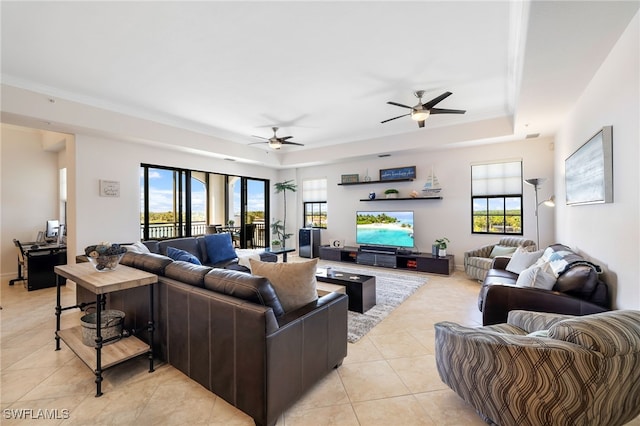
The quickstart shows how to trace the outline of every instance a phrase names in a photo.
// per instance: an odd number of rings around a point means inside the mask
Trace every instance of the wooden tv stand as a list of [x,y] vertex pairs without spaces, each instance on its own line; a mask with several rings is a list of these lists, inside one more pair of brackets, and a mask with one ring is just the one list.
[[396,254],[368,252],[362,251],[357,247],[345,247],[337,248],[326,246],[320,246],[320,259],[341,262],[357,264],[423,272],[447,275],[453,274],[454,262],[454,255],[449,255],[442,257],[434,256],[428,253]]

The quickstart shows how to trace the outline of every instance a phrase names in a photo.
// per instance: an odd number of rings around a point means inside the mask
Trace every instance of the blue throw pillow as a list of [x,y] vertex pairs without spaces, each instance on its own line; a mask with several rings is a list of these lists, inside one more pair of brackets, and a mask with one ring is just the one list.
[[174,260],[184,261],[192,263],[197,265],[201,265],[200,261],[197,257],[190,253],[184,250],[183,250],[168,246],[167,249],[167,256]]
[[238,258],[234,248],[230,233],[219,233],[217,234],[209,234],[204,236],[206,248],[210,264],[214,265],[223,262]]

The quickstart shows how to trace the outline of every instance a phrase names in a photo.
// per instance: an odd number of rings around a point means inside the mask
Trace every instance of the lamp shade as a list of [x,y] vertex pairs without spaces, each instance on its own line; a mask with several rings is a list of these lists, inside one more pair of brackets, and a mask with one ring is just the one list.
[[414,110],[411,114],[411,118],[415,121],[423,121],[425,120],[429,117],[430,113],[428,110]]

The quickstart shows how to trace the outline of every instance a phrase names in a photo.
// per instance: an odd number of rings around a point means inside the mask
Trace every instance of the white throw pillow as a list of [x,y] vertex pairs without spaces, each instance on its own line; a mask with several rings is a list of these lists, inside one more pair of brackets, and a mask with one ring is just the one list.
[[526,269],[535,263],[543,254],[544,250],[532,252],[527,251],[524,247],[518,247],[512,256],[508,264],[505,269],[508,271],[519,274]]
[[126,245],[124,246],[127,250],[127,251],[135,253],[150,253],[150,251],[146,245],[139,241],[137,241],[130,245]]
[[550,272],[548,263],[545,263],[541,265],[534,264],[521,272],[516,282],[516,287],[531,287],[551,290],[554,286],[557,278]]
[[282,306],[285,312],[290,312],[296,309],[314,301],[318,298],[316,286],[316,270],[318,259],[304,262],[282,263],[267,262],[257,261],[250,258],[249,261],[251,268],[252,274],[267,278],[271,283],[274,288]]

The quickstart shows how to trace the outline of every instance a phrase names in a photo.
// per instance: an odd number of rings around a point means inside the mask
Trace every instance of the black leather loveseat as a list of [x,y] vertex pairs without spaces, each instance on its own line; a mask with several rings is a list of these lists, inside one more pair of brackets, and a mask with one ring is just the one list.
[[483,325],[506,323],[509,311],[516,310],[523,310],[573,315],[584,315],[602,312],[610,309],[609,293],[607,284],[601,280],[597,272],[598,267],[588,262],[570,248],[561,244],[553,244],[546,249],[558,253],[563,253],[570,261],[559,275],[551,290],[531,287],[520,287],[516,286],[519,275],[505,269],[510,261],[510,257],[496,257],[482,284],[478,299],[478,306],[483,315]]
[[[155,356],[167,362],[206,388],[253,418],[257,425],[274,425],[281,414],[298,400],[302,394],[342,363],[347,353],[347,318],[348,298],[345,294],[330,293],[290,312],[285,312],[271,283],[265,278],[237,271],[193,264],[185,261],[175,261],[163,255],[127,252],[120,263],[159,275],[158,283],[154,286]],[[125,329],[144,329],[148,321],[148,308],[149,296],[146,287],[109,293],[106,308],[125,311]],[[91,301],[94,295],[87,294],[78,296],[80,300]],[[143,333],[139,337],[146,340],[148,333]]]

